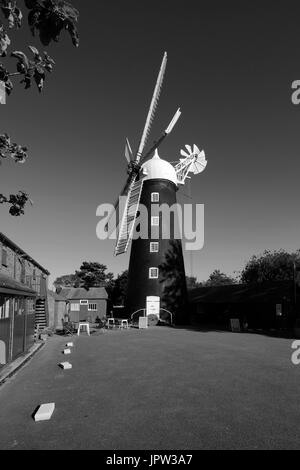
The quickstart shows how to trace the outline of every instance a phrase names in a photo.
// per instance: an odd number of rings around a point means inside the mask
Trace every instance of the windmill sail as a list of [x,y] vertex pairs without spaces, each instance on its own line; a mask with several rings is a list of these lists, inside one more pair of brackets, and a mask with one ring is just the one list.
[[[133,181],[133,177],[130,175],[127,179],[125,184],[121,191],[119,196],[117,200],[114,205],[114,207],[109,216],[106,226],[106,230],[108,233],[108,235],[112,235],[111,234],[114,230],[118,228],[119,224],[118,216],[119,214],[119,207],[120,197],[123,196],[127,196],[128,193],[130,189],[130,185],[131,185]],[[109,230],[109,223],[115,213],[116,217],[116,225],[112,227]]]
[[145,125],[141,140],[139,146],[136,157],[136,162],[139,163],[141,157],[145,147],[151,128],[157,107],[160,95],[164,77],[167,63],[167,53],[165,52],[156,84],[153,95]]
[[[143,184],[140,180],[136,182],[137,176],[140,171],[141,165],[141,160],[150,132],[152,124],[157,108],[164,78],[167,62],[167,53],[165,52],[160,69],[151,102],[143,132],[137,152],[133,155],[128,139],[126,139],[125,154],[128,164],[128,177],[125,185],[119,196],[127,196],[123,217],[119,219],[119,197],[110,215],[106,227],[109,236],[120,227],[118,239],[115,250],[116,255],[126,252],[131,238],[138,209],[138,204],[140,199]],[[172,130],[181,114],[180,108],[175,114],[169,125],[157,143],[155,147],[156,149],[160,144]],[[114,215],[116,215],[116,224],[112,227],[108,225]]]
[[126,252],[128,248],[132,235],[134,229],[135,221],[137,216],[138,208],[141,196],[143,185],[143,179],[133,182],[129,191],[120,228],[119,235],[116,245],[115,251],[115,255],[117,256]]
[[140,164],[145,162],[154,152],[155,150],[159,148],[162,143],[168,136],[172,131],[179,119],[182,113],[181,112],[180,107],[176,112],[167,128],[166,129],[161,136],[154,144],[150,149],[142,158],[140,162]]
[[125,152],[125,156],[129,164],[133,159],[133,155],[132,151],[128,138],[126,138]]

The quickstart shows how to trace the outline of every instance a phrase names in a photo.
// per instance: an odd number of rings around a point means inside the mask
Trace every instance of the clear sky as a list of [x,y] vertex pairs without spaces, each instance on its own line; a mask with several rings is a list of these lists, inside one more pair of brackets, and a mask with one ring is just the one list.
[[[208,163],[206,171],[192,180],[193,202],[205,204],[205,246],[203,250],[185,255],[186,271],[203,280],[216,268],[230,274],[241,269],[249,257],[268,248],[294,250],[300,248],[299,195],[300,107],[291,103],[291,83],[300,77],[299,2],[250,1],[142,1],[74,0],[73,4],[80,9],[80,48],[75,50],[66,34],[60,42],[46,49],[57,62],[55,72],[48,77],[43,95],[39,95],[36,88],[26,92],[17,84],[6,106],[0,106],[1,125],[0,132],[9,132],[14,140],[29,147],[30,157],[25,165],[19,167],[11,161],[5,161],[0,170],[0,191],[7,193],[23,189],[30,193],[34,206],[28,206],[25,217],[15,218],[8,215],[6,207],[0,205],[0,229],[52,273],[52,281],[56,276],[74,272],[84,260],[104,262],[116,275],[127,267],[128,255],[114,258],[112,242],[99,241],[96,237],[96,209],[100,203],[114,202],[127,174],[123,143],[127,135],[135,149],[143,126],[163,52],[168,51],[168,66],[159,108],[150,142],[156,138],[180,105],[183,115],[176,129],[160,150],[161,157],[171,161],[177,160],[181,147],[195,143],[206,151]],[[25,25],[22,32],[16,34],[14,49],[24,49],[24,42],[41,48],[37,38],[32,38]]]

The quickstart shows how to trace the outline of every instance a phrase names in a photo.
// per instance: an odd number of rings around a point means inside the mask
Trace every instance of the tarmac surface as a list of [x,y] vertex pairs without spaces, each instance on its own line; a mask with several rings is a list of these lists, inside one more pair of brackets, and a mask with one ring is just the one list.
[[[90,337],[83,335],[71,338],[55,336],[12,378],[0,387],[0,449],[50,449],[158,450],[235,449],[300,449],[300,366],[293,365],[291,361],[293,340],[269,337],[260,335],[223,332],[203,332],[194,330],[158,327],[146,330],[110,331],[100,332]],[[36,423],[31,416],[39,404],[55,402],[56,408],[50,421]],[[75,341],[71,356],[64,356],[61,352],[68,341]],[[71,361],[73,369],[64,371],[58,367],[58,362]]]

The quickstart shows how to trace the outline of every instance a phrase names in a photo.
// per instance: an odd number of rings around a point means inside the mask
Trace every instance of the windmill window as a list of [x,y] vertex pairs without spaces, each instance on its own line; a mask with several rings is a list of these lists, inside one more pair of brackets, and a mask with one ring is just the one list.
[[159,269],[157,268],[150,268],[149,271],[149,278],[152,279],[158,279],[159,275]]
[[155,193],[157,192],[151,194],[151,202],[154,203],[158,203],[160,198],[159,195],[159,193]]
[[151,226],[159,226],[159,217],[157,216],[152,216],[151,219]]
[[152,253],[159,252],[159,243],[157,242],[151,242],[150,245],[150,252]]

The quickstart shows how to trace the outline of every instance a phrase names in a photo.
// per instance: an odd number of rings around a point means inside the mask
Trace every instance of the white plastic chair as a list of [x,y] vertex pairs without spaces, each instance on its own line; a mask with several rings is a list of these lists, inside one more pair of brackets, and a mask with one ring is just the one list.
[[107,324],[108,330],[110,327],[114,328],[115,326],[115,319],[113,318],[108,318],[108,322]]

